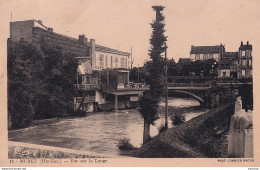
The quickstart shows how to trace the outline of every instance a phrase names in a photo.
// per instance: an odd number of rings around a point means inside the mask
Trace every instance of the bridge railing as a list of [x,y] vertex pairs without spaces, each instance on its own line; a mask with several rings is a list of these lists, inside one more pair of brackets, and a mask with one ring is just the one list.
[[168,87],[210,87],[211,86],[210,83],[168,83]]
[[134,83],[136,84],[128,85],[118,86],[117,91],[130,91],[134,90],[135,92],[135,90],[140,91],[144,91],[148,89],[149,89],[149,85],[147,85],[139,83]]

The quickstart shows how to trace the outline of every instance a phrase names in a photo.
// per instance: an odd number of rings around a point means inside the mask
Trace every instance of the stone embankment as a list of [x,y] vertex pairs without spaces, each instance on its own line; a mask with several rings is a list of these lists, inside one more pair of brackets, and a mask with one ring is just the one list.
[[115,157],[107,154],[104,154],[92,153],[90,152],[82,151],[70,149],[65,148],[55,147],[43,145],[39,145],[26,143],[9,141],[8,144],[8,158],[10,159],[29,158],[104,158]]

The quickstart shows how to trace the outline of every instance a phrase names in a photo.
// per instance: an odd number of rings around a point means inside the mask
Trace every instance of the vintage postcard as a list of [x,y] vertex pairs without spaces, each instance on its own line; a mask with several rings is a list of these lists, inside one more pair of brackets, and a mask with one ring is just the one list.
[[259,103],[258,99],[260,40],[260,1],[256,0],[247,1],[243,0],[186,0],[182,1],[172,0],[106,0],[102,1],[86,0],[23,0],[0,0],[0,53],[1,139],[0,167],[65,167],[69,166],[82,167],[102,166],[143,167],[259,167]]

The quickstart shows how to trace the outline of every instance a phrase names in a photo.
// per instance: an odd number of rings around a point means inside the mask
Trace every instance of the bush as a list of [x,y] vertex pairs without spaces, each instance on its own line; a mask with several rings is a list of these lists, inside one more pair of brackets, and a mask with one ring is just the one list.
[[[33,119],[34,115],[33,107],[31,103],[31,96],[27,91],[23,89],[18,87],[19,90],[17,90],[15,91],[20,93],[14,93],[14,91],[10,91],[9,90],[8,97],[8,112],[10,116],[11,120],[11,128],[15,129],[18,128],[22,128],[26,127],[30,125]],[[9,89],[10,90],[10,86]]]
[[126,138],[122,139],[120,139],[118,145],[117,143],[117,147],[121,150],[130,150],[134,149],[134,146],[130,143],[130,139]]
[[175,113],[171,118],[173,126],[174,125],[178,125],[184,123],[186,119],[184,114],[179,113]]

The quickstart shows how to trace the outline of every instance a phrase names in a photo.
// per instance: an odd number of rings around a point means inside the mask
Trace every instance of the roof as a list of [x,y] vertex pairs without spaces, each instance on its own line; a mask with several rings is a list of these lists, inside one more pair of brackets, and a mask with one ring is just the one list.
[[[128,56],[131,54],[129,53],[120,51],[107,47],[101,45],[95,44],[95,50],[97,51],[110,53],[115,54],[121,55]],[[46,32],[50,32],[51,33],[59,36],[70,40],[75,42],[89,47],[90,45],[90,43],[88,42],[84,42],[86,43],[79,42],[79,40],[75,38],[70,37],[65,35],[54,32],[52,32],[46,29],[38,27],[34,27],[33,29],[40,29]]]
[[190,58],[179,58],[178,64],[179,63],[186,63],[190,61]]
[[252,50],[252,45],[250,44],[246,45],[241,45],[239,48],[239,50]]
[[238,56],[238,52],[225,52],[223,56],[223,58],[237,58]]
[[97,51],[110,53],[115,54],[121,55],[128,56],[131,54],[129,53],[120,51],[110,48],[96,44],[95,49]]
[[191,46],[191,49],[190,54],[205,54],[216,53],[220,53],[222,50],[223,47],[225,52],[225,49],[223,45],[218,45],[220,46],[216,45],[218,46]]

